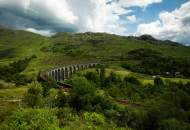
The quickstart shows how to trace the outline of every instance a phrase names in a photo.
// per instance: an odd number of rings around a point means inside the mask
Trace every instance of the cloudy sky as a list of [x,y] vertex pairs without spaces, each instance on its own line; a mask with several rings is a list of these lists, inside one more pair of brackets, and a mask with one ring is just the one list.
[[144,34],[150,34],[157,38],[162,39],[167,39],[188,44],[190,44],[190,1],[186,0],[0,0],[0,24],[4,25],[37,33],[44,35],[52,35],[58,32],[104,32],[121,35],[133,35],[138,36]]

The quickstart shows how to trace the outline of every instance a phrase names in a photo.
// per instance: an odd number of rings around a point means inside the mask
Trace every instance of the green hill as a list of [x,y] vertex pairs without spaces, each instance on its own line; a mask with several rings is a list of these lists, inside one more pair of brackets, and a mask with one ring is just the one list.
[[[0,26],[0,122],[0,129],[25,129],[32,128],[41,129],[39,128],[62,129],[128,129],[132,130],[145,129],[158,129],[162,128],[171,129],[189,129],[190,105],[190,88],[190,48],[181,44],[170,41],[164,41],[158,40],[148,35],[144,35],[139,37],[127,37],[114,35],[103,33],[81,33],[75,34],[63,33],[59,33],[51,37],[47,37],[24,31],[18,30],[14,30]],[[63,89],[58,89],[54,81],[40,83],[35,80],[39,71],[70,64],[88,63],[91,62],[100,62],[106,64],[100,68],[88,69],[76,74],[70,79],[63,81],[73,86],[70,92]]]
[[28,32],[19,30],[14,30],[3,27],[0,27],[0,65],[5,65],[11,62],[26,58],[31,56],[35,54],[37,58],[32,60],[27,68],[23,73],[29,75],[33,76],[37,74],[39,70],[41,70],[53,67],[60,66],[68,64],[82,63],[91,62],[100,62],[116,64],[117,65],[118,63],[128,61],[128,52],[133,50],[145,48],[146,49],[150,49],[156,51],[160,53],[166,57],[183,58],[190,58],[190,48],[174,42],[168,41],[163,41],[157,40],[147,35],[139,37],[130,37],[120,36],[103,33],[81,33],[75,34],[63,33],[59,33],[52,37],[46,37]]

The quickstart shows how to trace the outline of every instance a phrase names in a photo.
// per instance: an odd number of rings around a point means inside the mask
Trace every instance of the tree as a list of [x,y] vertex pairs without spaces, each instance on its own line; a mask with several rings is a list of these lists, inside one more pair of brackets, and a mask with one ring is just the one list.
[[65,93],[64,90],[60,89],[61,90],[58,90],[56,101],[58,107],[63,107],[68,105],[69,100],[69,96],[66,91]]
[[90,81],[92,81],[97,84],[99,84],[99,78],[98,73],[94,72],[87,72],[85,75],[86,79]]
[[52,88],[56,88],[56,81],[49,79],[48,82],[44,82],[42,83],[43,89],[43,95],[45,98],[48,94],[50,89]]
[[95,92],[95,88],[93,84],[89,82],[88,81],[86,78],[80,77],[74,77],[72,81],[72,85],[74,86],[71,96],[71,105],[77,110],[86,109],[88,110],[92,108],[91,105],[92,100]]
[[161,122],[161,126],[160,126],[162,130],[189,130],[190,129],[190,125],[186,123],[178,121],[177,119],[173,118],[171,119],[164,120]]
[[32,82],[29,86],[29,88],[27,94],[25,96],[24,101],[27,106],[34,108],[39,108],[43,106],[43,89],[40,83],[36,82]]
[[100,79],[101,87],[104,87],[105,85],[105,69],[103,65],[101,65],[100,72]]
[[127,77],[127,75],[124,79],[125,82],[128,82],[133,84],[140,85],[141,84],[139,80],[134,77]]
[[162,86],[164,84],[162,79],[160,77],[156,77],[154,80],[154,84],[158,86]]

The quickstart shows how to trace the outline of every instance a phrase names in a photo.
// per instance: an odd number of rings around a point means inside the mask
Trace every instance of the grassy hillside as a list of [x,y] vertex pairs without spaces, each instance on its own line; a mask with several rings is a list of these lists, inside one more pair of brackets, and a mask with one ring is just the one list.
[[112,35],[104,33],[88,33],[71,35],[64,33],[62,34],[57,34],[57,35],[53,37],[53,45],[50,50],[54,52],[58,52],[63,53],[67,55],[78,57],[92,57],[98,59],[104,59],[102,60],[109,59],[114,59],[123,58],[127,53],[128,52],[135,49],[143,48],[147,48],[155,50],[162,53],[167,56],[178,57],[190,57],[189,53],[190,48],[188,47],[183,46],[179,44],[170,42],[171,41],[161,41],[155,40],[157,41],[145,40],[140,38],[132,37],[126,37],[114,35]]
[[[190,48],[174,42],[157,40],[150,36],[146,35],[139,37],[126,37],[102,33],[90,33],[76,34],[60,33],[50,38],[28,32],[0,27],[0,122],[0,129],[16,129],[29,128],[38,129],[42,128],[57,129],[114,129],[144,130],[165,128],[170,129],[189,129],[190,105],[188,101],[190,100],[190,82],[190,62]],[[106,65],[95,69],[88,69],[74,75],[69,80],[63,81],[73,86],[72,91],[67,92],[62,89],[56,89],[54,82],[44,82],[46,83],[33,82],[39,71],[70,64],[88,63],[91,62],[102,62]],[[170,71],[174,73],[180,71],[182,74],[175,76],[161,74]],[[162,76],[154,78],[157,74]]]
[[103,33],[83,33],[76,34],[60,33],[50,38],[42,36],[28,32],[17,30],[12,30],[7,28],[1,27],[0,30],[0,65],[5,65],[11,62],[28,57],[36,54],[37,58],[32,60],[27,68],[23,73],[28,75],[35,76],[39,71],[39,70],[61,66],[68,64],[82,63],[91,62],[103,62],[111,64],[117,64],[124,61],[127,61],[126,57],[127,57],[129,51],[131,51],[135,49],[144,48],[155,50],[163,54],[164,56],[188,58],[190,57],[190,48],[183,46],[179,44],[168,41],[160,41],[153,39],[145,37],[135,38],[137,37],[126,37],[114,35]]

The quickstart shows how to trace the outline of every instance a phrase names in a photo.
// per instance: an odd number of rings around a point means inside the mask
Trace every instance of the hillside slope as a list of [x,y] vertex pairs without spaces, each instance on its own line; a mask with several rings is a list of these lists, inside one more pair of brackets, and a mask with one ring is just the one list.
[[127,37],[114,35],[103,33],[82,33],[76,34],[60,33],[50,38],[28,32],[24,31],[16,30],[0,27],[0,65],[4,65],[14,61],[28,57],[35,54],[37,58],[32,60],[28,67],[23,73],[29,75],[33,76],[37,74],[41,70],[58,66],[69,64],[81,63],[92,62],[105,62],[125,61],[129,51],[141,48],[151,49],[157,51],[161,53],[165,56],[170,57],[190,58],[190,48],[179,44],[168,41],[161,41],[154,39],[150,37],[144,36],[138,38],[136,37]]

